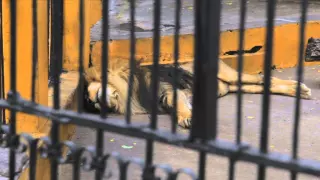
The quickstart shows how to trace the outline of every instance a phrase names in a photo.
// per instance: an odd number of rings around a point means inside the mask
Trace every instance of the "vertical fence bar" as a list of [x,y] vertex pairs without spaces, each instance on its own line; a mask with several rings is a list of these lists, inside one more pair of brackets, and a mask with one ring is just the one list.
[[176,0],[175,19],[175,25],[174,44],[174,64],[173,83],[173,87],[174,91],[173,96],[173,105],[172,120],[171,131],[172,133],[176,133],[177,125],[177,95],[178,79],[178,75],[177,77],[178,72],[178,68],[179,52],[179,42],[180,26],[180,22],[181,4],[181,0]]
[[[218,82],[217,78],[219,53],[220,35],[220,24],[221,0],[212,1],[210,0],[204,0],[202,1],[194,1],[195,7],[195,50],[194,73],[194,78],[192,120],[191,138],[195,139],[199,138],[204,141],[211,139],[215,139],[217,136],[217,104]],[[206,152],[200,152],[199,159],[199,179],[205,179]]]
[[80,173],[81,163],[80,156],[76,156],[78,157],[75,157],[73,164],[73,180],[80,180],[81,178]]
[[[63,55],[62,49],[63,43],[63,6],[63,1],[52,1],[52,20],[51,43],[52,51],[49,53],[52,55],[50,59],[53,67],[54,95],[54,103],[53,105],[55,110],[60,109],[60,79],[61,65],[60,61],[62,61]],[[51,164],[51,180],[58,180],[58,161],[56,155],[60,154],[59,141],[59,123],[56,122],[52,122],[51,135],[52,144],[53,148],[58,151],[57,154],[53,155],[50,160]]]
[[[238,66],[238,82],[237,87],[238,85],[237,100],[237,116],[236,135],[236,142],[239,146],[241,144],[242,126],[242,81],[243,63],[243,59],[244,39],[245,25],[247,6],[247,0],[241,0],[240,7],[240,17],[239,38],[239,45]],[[229,170],[229,180],[233,180],[234,179],[235,165],[235,161],[232,159],[230,159]]]
[[106,92],[108,77],[107,71],[108,67],[108,61],[109,51],[108,47],[109,35],[109,28],[108,30],[109,25],[108,8],[109,10],[108,0],[103,0],[103,5],[102,12],[103,18],[102,16],[103,22],[102,31],[102,37],[103,41],[102,50],[101,68],[102,86],[102,98],[101,105],[102,103],[101,113],[101,117],[105,117],[104,118],[107,116],[106,105],[107,104],[106,100],[107,100],[106,96]]
[[134,77],[133,75],[135,71],[135,54],[136,50],[135,43],[135,0],[130,0],[130,17],[131,21],[130,25],[130,68],[128,94],[126,108],[126,121],[129,125],[131,122],[131,98],[133,90],[133,85]]
[[[51,24],[51,20],[50,16],[52,15],[51,10],[51,0],[47,0],[47,24],[48,22],[47,26],[47,30],[48,38],[47,36],[48,40],[47,38],[48,52],[48,57],[50,57],[50,32]],[[48,65],[49,75],[48,73],[49,77],[49,82],[50,80],[50,58],[48,58]]]
[[33,35],[33,42],[32,57],[33,55],[32,64],[32,87],[31,98],[32,102],[35,102],[35,92],[36,80],[37,72],[36,74],[37,69],[38,57],[38,34],[37,17],[37,0],[33,0],[32,3],[32,17]]
[[[79,3],[79,70],[78,68],[79,73],[79,77],[78,86],[80,87],[78,90],[78,99],[82,99],[84,92],[83,88],[84,86],[84,66],[83,62],[84,56],[84,49],[83,51],[84,45],[84,26],[85,22],[84,13],[85,2],[84,0],[80,0]],[[79,159],[81,157],[75,156],[77,157],[73,160],[75,161],[73,164],[73,179],[75,180],[79,180],[80,178],[80,163],[81,163]],[[83,101],[79,101],[78,104],[78,110],[77,108],[78,113],[82,113],[83,111]]]
[[[84,0],[80,0],[79,3],[79,41],[79,70],[78,68],[79,74],[79,80],[78,84],[80,88],[79,89],[78,95],[78,99],[82,99],[83,95],[84,77],[83,73],[84,73],[83,61],[84,55],[84,49],[83,51],[84,45],[84,26],[85,22],[84,13],[84,7],[85,3]],[[83,101],[79,101],[78,104],[78,111],[80,114],[83,110]]]
[[[101,80],[102,86],[102,93],[101,110],[101,114],[100,114],[102,118],[106,118],[107,116],[107,103],[106,92],[108,77],[107,68],[108,70],[108,60],[109,50],[108,46],[109,34],[109,18],[108,14],[109,8],[109,1],[107,0],[103,0],[102,17],[103,21],[102,32],[102,36],[103,40],[102,47],[101,72],[102,82]],[[103,155],[104,143],[104,135],[103,130],[99,129],[97,129],[97,133],[96,137],[97,137],[96,147],[97,157],[101,157]],[[101,180],[103,177],[103,169],[99,168],[95,170],[95,179],[97,180]]]
[[29,168],[30,166],[29,173],[29,180],[35,180],[36,178],[36,173],[37,151],[38,140],[34,140],[29,144],[30,154],[30,161]]
[[217,134],[217,92],[218,83],[217,79],[219,54],[220,32],[220,22],[221,0],[214,1],[206,0],[201,1],[195,1],[195,27],[196,25],[195,34],[195,49],[194,72],[193,107],[192,115],[193,113],[192,122],[191,137],[204,139],[204,140],[216,138]]
[[48,23],[48,31],[47,29],[48,35],[48,53],[49,61],[48,66],[49,71],[48,78],[48,85],[51,86],[53,82],[53,65],[51,57],[52,49],[52,35],[53,37],[52,31],[53,17],[52,19],[53,14],[52,7],[52,0],[47,0],[48,10],[48,19],[47,17]]
[[[152,98],[151,103],[152,103],[151,108],[151,119],[150,128],[154,130],[158,129],[157,128],[157,123],[158,101],[159,79],[159,65],[160,43],[160,34],[161,12],[161,0],[154,0],[154,17],[153,21],[154,25],[153,36],[153,63],[152,70],[151,95]],[[147,140],[146,151],[146,165],[144,173],[144,179],[148,179],[153,178],[154,174],[154,169],[152,168],[153,160],[153,145],[154,145],[152,140]]]
[[205,180],[206,160],[206,153],[202,151],[200,152],[199,153],[199,165],[198,167],[199,179],[204,180]]
[[245,23],[247,7],[247,1],[245,0],[241,0],[240,11],[241,14],[240,15],[239,42],[239,52],[240,52],[238,56],[238,82],[237,87],[238,85],[237,100],[237,119],[236,136],[236,140],[237,144],[240,144],[241,143],[242,117],[242,83],[243,63],[243,57],[244,41]]
[[[273,49],[273,40],[274,28],[273,30],[274,24],[275,11],[276,5],[276,0],[270,0],[268,1],[267,10],[267,24],[266,45],[266,51],[264,59],[264,89],[263,98],[262,119],[260,135],[260,152],[263,153],[268,153],[268,138],[269,132],[268,134],[269,124],[269,117],[270,99],[269,94],[270,96],[271,74],[272,59]],[[263,165],[259,165],[258,172],[258,180],[264,180],[266,176],[265,172],[266,172],[265,166]]]
[[127,176],[128,168],[129,163],[122,161],[121,161],[119,165],[119,169],[120,175],[119,180],[127,180]]
[[[37,74],[38,56],[38,33],[37,14],[37,0],[33,0],[32,3],[32,18],[33,38],[32,57],[32,83],[31,81],[32,86],[31,97],[31,101],[34,102],[36,101],[35,98],[36,78]],[[29,144],[30,154],[30,161],[29,178],[30,180],[34,180],[36,178],[36,174],[37,148],[37,141],[33,141]]]
[[49,63],[49,86],[51,86],[54,82],[54,60],[52,58],[52,54],[51,56],[53,49],[53,34],[54,16],[54,7],[52,0],[47,0],[49,1],[48,3],[50,6],[50,12],[49,20],[51,17],[51,20],[49,24],[50,29],[47,31],[50,32],[50,35],[48,36],[49,40],[49,58],[50,56]]
[[151,123],[151,128],[156,130],[157,126],[157,120],[158,102],[157,104],[158,100],[159,78],[159,64],[160,44],[160,31],[161,11],[161,0],[154,0],[154,21],[153,42],[153,56],[152,77],[152,88],[151,86],[152,92],[152,102]]
[[[16,1],[10,1],[10,18],[11,16],[10,31],[11,34],[10,39],[10,54],[11,58],[10,71],[10,86],[11,92],[14,97],[12,98],[16,98],[17,91],[16,86],[16,43],[17,45],[16,39],[17,33],[16,12]],[[14,180],[15,179],[15,175],[16,165],[15,167],[16,157],[14,147],[10,146],[9,159],[9,178],[10,180]],[[11,110],[10,115],[10,136],[13,137],[16,135],[16,112],[15,110]]]
[[[55,60],[50,57],[49,70],[49,85],[52,85],[52,83],[55,83],[55,77],[54,79],[55,74],[54,69],[55,67],[54,63],[58,63],[58,70],[59,76],[62,71],[63,63],[62,64],[62,59]],[[55,22],[53,17],[56,12],[53,12],[56,10],[53,8],[54,4],[53,6],[54,1],[50,0],[49,0],[51,4],[51,23],[50,36],[51,34],[50,41],[50,45],[51,43],[49,55],[52,54],[54,48],[53,45],[52,41],[54,41],[54,39],[55,33],[53,32],[54,28],[53,27]],[[61,26],[62,30],[63,28],[63,23]],[[63,0],[62,2],[62,7],[63,5]]]
[[229,161],[229,173],[228,177],[230,177],[227,179],[232,180],[236,179],[234,178],[235,174],[235,165],[236,161],[234,159],[230,158]]
[[[305,40],[305,31],[306,17],[308,5],[308,0],[302,0],[301,3],[301,7],[300,28],[299,35],[300,43],[298,48],[299,54],[298,60],[297,75],[298,79],[297,77],[298,84],[296,92],[295,115],[295,119],[294,123],[293,132],[292,157],[295,159],[299,158],[298,157],[298,152],[299,134],[300,114],[301,98],[300,100],[301,94],[301,88],[300,84],[303,80],[303,67],[304,69],[303,62],[303,56]],[[291,174],[291,180],[296,180],[297,176],[296,172],[292,171]]]
[[[3,27],[2,23],[3,21],[2,4],[2,0],[0,0],[0,98],[3,99],[4,99],[5,95],[4,88],[4,65],[3,48]],[[5,110],[1,108],[0,111],[0,122],[1,124],[5,124]]]

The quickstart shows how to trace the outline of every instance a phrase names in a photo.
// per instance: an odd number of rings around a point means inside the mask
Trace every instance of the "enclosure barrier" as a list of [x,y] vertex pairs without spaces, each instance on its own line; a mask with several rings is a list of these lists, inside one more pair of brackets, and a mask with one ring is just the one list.
[[[193,122],[189,137],[177,133],[177,118],[176,111],[172,115],[172,127],[170,133],[157,128],[157,103],[152,104],[150,127],[142,127],[132,122],[130,112],[125,115],[125,122],[111,119],[107,121],[107,110],[103,108],[99,117],[83,112],[83,104],[81,100],[76,112],[67,111],[60,108],[60,89],[59,84],[61,69],[60,63],[63,57],[63,5],[63,1],[52,1],[52,33],[50,59],[53,63],[54,90],[54,106],[50,108],[35,101],[36,93],[36,78],[41,76],[37,70],[40,46],[36,43],[32,43],[33,51],[31,92],[31,100],[22,97],[19,93],[17,86],[17,59],[17,55],[20,50],[17,37],[19,24],[16,19],[19,1],[10,1],[10,89],[6,99],[0,99],[0,108],[10,109],[10,120],[8,124],[2,124],[1,128],[4,135],[2,139],[3,146],[10,148],[10,179],[15,179],[15,153],[30,150],[30,159],[29,180],[35,179],[36,169],[37,152],[50,160],[50,180],[58,179],[58,165],[64,163],[71,163],[73,167],[73,179],[80,179],[80,169],[81,165],[86,170],[96,170],[95,179],[101,179],[105,169],[106,161],[113,156],[118,160],[120,171],[120,179],[127,179],[126,172],[130,163],[139,165],[143,170],[143,179],[156,179],[154,172],[159,168],[164,170],[168,175],[168,179],[175,179],[182,173],[188,174],[192,179],[205,179],[206,156],[209,153],[227,157],[230,161],[229,170],[229,179],[235,179],[235,163],[239,161],[245,161],[257,164],[258,168],[258,175],[257,179],[262,180],[266,178],[266,167],[270,166],[291,171],[291,179],[296,179],[298,173],[305,173],[316,176],[320,176],[320,162],[298,158],[298,139],[300,110],[300,84],[297,88],[297,94],[292,138],[293,146],[291,155],[272,153],[268,151],[270,91],[269,89],[271,76],[273,32],[275,9],[275,0],[268,0],[266,47],[264,66],[264,92],[263,99],[260,146],[256,148],[244,143],[241,138],[242,130],[242,115],[241,111],[242,93],[238,90],[236,141],[232,142],[222,140],[217,137],[217,82],[220,23],[221,0],[204,0],[195,2],[195,73],[193,95]],[[199,152],[199,172],[196,173],[184,168],[175,171],[169,166],[153,164],[153,153],[155,141],[195,150]],[[104,154],[103,137],[103,131],[108,131],[145,139],[147,143],[145,160],[129,159],[123,158],[115,154]],[[52,123],[50,136],[38,138],[16,131],[17,113],[20,112],[50,119]],[[77,125],[97,129],[97,143],[95,147],[80,147],[73,143],[59,137],[61,125]],[[154,0],[153,68],[152,79],[152,87],[153,101],[157,102],[159,76],[160,14],[161,0]],[[103,0],[103,38],[101,66],[102,88],[106,90],[108,61],[108,2]],[[299,83],[303,78],[303,57],[306,16],[308,1],[304,0],[301,4],[300,37],[298,70],[297,74]],[[84,5],[86,1],[80,0],[79,66],[79,84],[83,84],[84,60]],[[238,85],[241,89],[241,73],[243,69],[243,49],[244,27],[246,8],[246,0],[241,0],[239,48]],[[174,66],[177,70],[179,55],[179,36],[181,0],[176,0],[174,55]],[[130,52],[131,78],[135,59],[135,35],[133,30],[135,21],[135,2],[130,0],[131,10],[131,41]],[[33,42],[38,42],[37,33],[40,27],[33,18]],[[62,152],[62,146],[69,148],[72,159],[64,159]],[[40,7],[33,6],[34,15],[40,12]],[[177,100],[176,88],[178,83],[175,81],[174,101]],[[90,159],[81,155],[86,152],[91,155]],[[102,99],[106,99],[106,91],[102,91]],[[102,102],[102,107],[106,107],[106,102]],[[175,72],[173,77],[177,79]],[[132,87],[131,82],[127,86]],[[80,93],[79,98],[84,96]]]

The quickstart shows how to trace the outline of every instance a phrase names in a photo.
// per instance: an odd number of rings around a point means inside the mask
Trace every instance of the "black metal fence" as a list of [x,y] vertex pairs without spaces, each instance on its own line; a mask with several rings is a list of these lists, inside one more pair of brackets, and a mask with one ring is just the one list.
[[[305,173],[316,176],[320,176],[320,162],[298,159],[298,143],[300,96],[300,84],[297,88],[294,128],[292,136],[293,150],[291,155],[272,153],[268,152],[270,91],[269,90],[271,73],[273,33],[276,0],[269,0],[267,7],[267,18],[266,51],[264,67],[264,88],[260,142],[260,147],[256,148],[242,142],[241,136],[242,132],[242,115],[241,111],[242,93],[238,90],[236,138],[235,142],[223,141],[217,137],[217,79],[218,65],[221,0],[198,0],[194,2],[195,10],[195,46],[193,104],[193,122],[189,137],[176,132],[177,113],[172,114],[172,131],[168,132],[157,128],[157,103],[152,104],[150,127],[139,127],[132,122],[130,113],[125,114],[126,121],[106,121],[107,115],[106,109],[102,109],[100,117],[84,113],[81,100],[77,113],[60,109],[60,87],[59,82],[61,69],[63,30],[63,1],[56,0],[51,3],[52,21],[51,50],[52,74],[54,81],[54,102],[53,109],[35,103],[35,88],[37,57],[37,43],[33,45],[32,101],[30,102],[22,98],[16,88],[16,27],[16,1],[10,1],[11,23],[11,48],[10,91],[6,100],[0,99],[0,108],[11,110],[9,125],[2,125],[2,132],[7,135],[1,140],[10,150],[10,179],[14,180],[15,170],[16,151],[30,149],[30,180],[35,179],[35,168],[37,148],[37,143],[41,141],[47,146],[40,153],[47,155],[51,162],[51,180],[58,179],[58,167],[61,162],[61,149],[62,145],[68,146],[71,151],[73,169],[73,179],[80,179],[80,165],[96,171],[95,179],[102,179],[107,158],[114,156],[119,161],[120,179],[126,179],[128,165],[132,163],[137,164],[143,168],[143,179],[157,179],[154,174],[156,168],[162,168],[168,175],[168,179],[176,179],[180,173],[187,173],[194,179],[205,179],[206,154],[210,153],[229,158],[230,162],[229,169],[229,179],[235,179],[235,163],[239,161],[245,161],[257,164],[258,168],[258,175],[257,179],[262,180],[266,178],[266,167],[270,166],[291,171],[291,179],[296,179],[298,173]],[[156,141],[199,151],[199,173],[194,173],[184,169],[173,171],[170,167],[153,164],[154,141]],[[104,154],[103,135],[105,131],[118,133],[145,139],[147,143],[145,161],[130,160],[111,154]],[[21,112],[49,118],[52,122],[51,134],[48,138],[35,139],[25,134],[16,134],[16,112]],[[82,148],[69,141],[64,143],[59,140],[59,127],[60,123],[69,123],[97,129],[97,142],[95,148]],[[153,69],[152,84],[154,103],[157,99],[158,80],[160,32],[160,14],[161,0],[154,0]],[[108,1],[103,1],[103,40],[101,65],[102,69],[102,89],[106,89],[107,81],[108,55],[108,15]],[[303,52],[307,5],[309,1],[301,0],[299,61],[297,74],[299,83],[303,76]],[[80,85],[85,82],[81,75],[84,71],[83,57],[84,35],[84,0],[80,0],[80,56],[79,63]],[[177,69],[179,56],[179,48],[178,39],[179,35],[181,0],[176,0],[174,51],[175,66]],[[135,55],[135,35],[133,30],[135,26],[135,2],[130,0],[131,10],[131,54],[130,63],[132,68]],[[241,0],[239,52],[243,51],[244,27],[246,11],[246,0]],[[37,13],[36,0],[33,0],[33,7],[33,36],[33,41],[37,42],[37,26],[35,17]],[[243,57],[240,53],[238,71],[240,80],[237,86],[241,87],[241,75],[243,67]],[[83,161],[81,154],[87,150],[92,156],[92,161]],[[27,140],[28,144],[20,142],[21,137]],[[106,92],[103,91],[102,99],[106,99]],[[1,64],[1,72],[3,73],[3,64]],[[81,92],[79,98],[83,98]],[[175,101],[177,96],[175,92]]]
[[[2,55],[0,57],[0,99],[4,99],[5,95],[4,88],[4,60]],[[0,48],[0,54],[4,54],[3,53],[3,43],[2,28],[2,21],[0,24],[0,43],[1,41]],[[1,123],[4,123],[5,115],[4,110],[0,109],[0,119]],[[0,19],[2,19],[2,8],[0,8]],[[0,7],[2,7],[2,0],[0,3]]]

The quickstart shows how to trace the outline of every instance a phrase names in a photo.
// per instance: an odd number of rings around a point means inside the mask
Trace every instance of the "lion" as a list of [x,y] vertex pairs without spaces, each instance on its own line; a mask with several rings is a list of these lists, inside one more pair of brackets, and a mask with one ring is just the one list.
[[[125,114],[128,89],[130,68],[128,60],[114,59],[108,64],[108,81],[106,91],[106,96],[107,108],[114,113]],[[179,80],[177,86],[177,111],[178,125],[184,128],[190,128],[191,124],[192,108],[193,67],[193,62],[179,64],[177,72]],[[135,63],[132,86],[131,109],[131,114],[146,114],[151,112],[151,103],[155,103],[152,99],[151,81],[152,75],[151,66],[139,66],[139,63]],[[84,92],[84,104],[86,109],[90,111],[99,112],[101,109],[100,103],[102,100],[101,71],[93,66],[86,70],[84,74],[85,80],[84,87],[78,87],[76,89],[83,88]],[[159,113],[171,113],[174,104],[173,99],[173,85],[172,87],[174,67],[171,63],[170,65],[160,65],[159,72],[159,87],[157,96],[159,105]],[[218,85],[218,97],[222,97],[230,93],[238,91],[237,82],[238,84],[238,72],[226,64],[221,60],[219,60]],[[295,97],[296,95],[296,88],[299,82],[291,80],[283,80],[275,77],[271,77],[270,93],[274,94],[278,94]],[[242,73],[242,92],[247,93],[264,93],[263,79],[263,75],[254,75]],[[311,90],[305,84],[301,83],[301,98],[306,99],[311,99]],[[75,95],[69,102],[77,103]]]

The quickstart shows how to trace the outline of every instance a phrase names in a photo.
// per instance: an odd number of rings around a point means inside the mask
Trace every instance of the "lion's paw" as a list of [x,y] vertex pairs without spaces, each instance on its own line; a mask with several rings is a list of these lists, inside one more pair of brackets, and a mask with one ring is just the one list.
[[186,128],[186,129],[191,127],[192,121],[191,123],[191,118],[185,118],[180,120],[179,119],[178,125],[179,123],[179,126],[183,127],[181,128]]
[[[300,96],[301,94],[301,98],[306,99],[311,99],[311,89],[306,86],[305,84],[301,83],[300,82],[301,91]],[[296,86],[298,85],[294,86],[294,88],[298,87]]]
[[[311,99],[311,89],[306,86],[305,84],[301,83],[300,84],[301,89],[300,93],[300,97],[303,99]],[[284,92],[291,96],[296,97],[298,83],[296,81],[296,84],[295,84],[284,86],[282,87],[287,87],[285,91]]]

